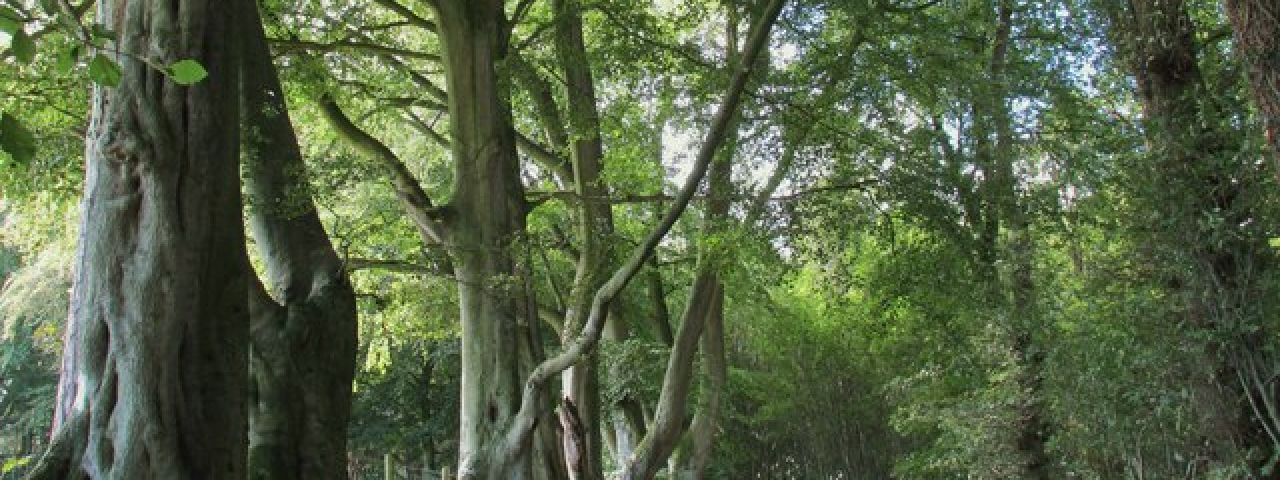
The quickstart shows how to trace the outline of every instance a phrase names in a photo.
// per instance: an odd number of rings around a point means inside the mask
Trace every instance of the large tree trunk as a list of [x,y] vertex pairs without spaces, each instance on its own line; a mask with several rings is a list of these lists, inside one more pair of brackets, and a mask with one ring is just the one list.
[[189,88],[172,83],[163,73],[128,55],[118,56],[123,75],[118,88],[96,87],[87,138],[85,192],[53,443],[35,471],[33,478],[208,479],[244,479],[246,472],[246,427],[248,310],[246,296],[249,271],[245,255],[238,166],[237,101],[238,67],[234,10],[207,0],[102,0],[96,17],[121,39],[115,48],[164,65],[183,59],[196,59],[209,70],[209,77]]
[[310,196],[305,167],[276,72],[269,53],[255,3],[239,0],[244,11],[242,73],[243,143],[251,226],[266,273],[271,295],[256,281],[250,285],[252,320],[249,475],[253,479],[346,479],[347,427],[351,405],[351,387],[355,372],[357,337],[355,297],[342,262],[330,243]]
[[1271,147],[1275,163],[1276,175],[1280,177],[1280,3],[1273,0],[1225,0],[1225,8],[1233,27],[1236,49],[1246,65],[1255,102],[1263,118],[1267,140]]
[[[1237,200],[1246,187],[1255,182],[1246,166],[1222,160],[1236,154],[1233,133],[1224,129],[1227,122],[1203,82],[1197,56],[1194,27],[1183,0],[1134,0],[1119,24],[1125,27],[1132,51],[1127,52],[1142,105],[1146,134],[1159,176],[1151,194],[1161,217],[1174,226],[1158,231],[1152,243],[1197,263],[1191,270],[1174,274],[1170,287],[1186,301],[1185,323],[1212,340],[1207,343],[1202,363],[1207,369],[1194,382],[1194,398],[1199,412],[1200,428],[1210,449],[1204,455],[1222,464],[1236,463],[1262,439],[1258,425],[1249,417],[1230,353],[1234,348],[1250,351],[1257,346],[1225,339],[1224,330],[1241,319],[1222,317],[1245,308],[1236,300],[1248,281],[1240,269],[1258,259],[1254,253],[1267,247],[1255,244],[1239,232],[1227,231],[1247,224],[1250,217]],[[1221,224],[1205,225],[1204,215],[1222,216]],[[1220,242],[1205,242],[1209,238],[1222,238]]]
[[505,58],[508,33],[501,0],[443,0],[435,2],[440,38],[443,42],[455,171],[455,192],[448,215],[448,241],[459,284],[462,336],[460,404],[459,479],[525,479],[531,474],[528,450],[519,452],[519,458],[510,458],[503,437],[520,404],[519,323],[531,321],[523,272],[513,259],[524,228],[525,205],[506,87],[500,80],[495,67]]

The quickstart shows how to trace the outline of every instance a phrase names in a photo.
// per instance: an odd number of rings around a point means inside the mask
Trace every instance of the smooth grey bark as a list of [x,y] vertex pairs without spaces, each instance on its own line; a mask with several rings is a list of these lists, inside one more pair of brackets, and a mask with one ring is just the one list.
[[508,29],[501,0],[440,0],[432,2],[444,53],[455,177],[454,197],[450,204],[446,241],[452,255],[459,284],[462,334],[460,405],[459,478],[527,478],[532,474],[529,450],[514,452],[507,448],[504,436],[519,406],[521,373],[519,357],[521,323],[536,322],[528,297],[526,265],[517,265],[515,258],[524,230],[525,206],[506,87],[499,77],[496,65],[506,57]]
[[[650,479],[654,476],[675,448],[685,421],[687,397],[693,375],[693,359],[697,350],[697,344],[722,288],[716,277],[714,261],[706,250],[700,251],[697,272],[668,363],[652,425],[623,469],[621,480]],[[704,150],[709,163],[720,145],[731,136],[739,100],[746,88],[746,83],[760,53],[767,42],[771,29],[785,2],[781,0],[771,0],[761,11],[751,30],[739,61],[731,66],[736,70],[724,105],[733,105],[732,109],[718,111],[714,124],[718,127],[715,145],[710,151]],[[728,209],[731,166],[726,157],[718,164],[712,166],[711,186],[720,191],[710,197],[708,203],[709,217],[726,218]]]
[[[563,0],[553,0],[552,7],[558,20],[555,29],[556,52],[567,90],[569,137],[569,148],[574,190],[578,197],[577,232],[579,252],[562,331],[562,343],[569,343],[586,322],[591,304],[591,295],[606,280],[612,263],[608,237],[613,234],[612,206],[606,201],[594,200],[607,197],[608,191],[600,177],[603,166],[603,144],[600,133],[595,90],[583,38],[579,4]],[[562,395],[566,401],[576,405],[576,409],[562,409],[562,413],[574,410],[582,425],[580,429],[562,429],[566,453],[573,447],[579,450],[577,462],[568,462],[570,480],[597,480],[603,478],[599,366],[599,355],[593,350],[582,356],[577,363],[562,373]],[[605,337],[625,336],[616,331],[620,316],[614,314],[605,318]]]
[[[709,301],[701,343],[704,374],[701,379],[704,386],[702,398],[688,428],[687,454],[679,456],[679,449],[673,455],[673,466],[684,471],[677,473],[682,478],[699,479],[703,477],[711,458],[722,395],[727,385],[727,361],[724,348],[724,285],[720,278],[719,270],[723,261],[714,249],[701,247],[695,271],[709,271],[714,281],[714,292]],[[738,132],[741,122],[741,115],[737,115],[729,128],[726,141],[708,175],[707,201],[702,235],[705,240],[724,235],[728,229],[730,204],[733,193],[732,164],[738,148]],[[726,57],[731,65],[743,62],[738,31],[741,21],[737,6],[726,2],[726,20],[725,31]]]
[[[246,472],[248,306],[246,296],[249,271],[245,254],[238,167],[237,103],[238,81],[237,11],[207,0],[100,0],[96,17],[118,35],[122,78],[117,88],[95,87],[86,146],[86,173],[70,313],[55,415],[55,437],[31,477],[43,479],[244,479]],[[181,59],[196,59],[210,75],[192,87],[180,86],[132,55],[144,55],[152,63],[166,65]]]
[[[565,138],[570,155],[574,191],[578,198],[578,221],[579,255],[562,335],[563,342],[568,344],[587,321],[592,293],[600,288],[615,265],[615,254],[610,247],[614,233],[614,221],[611,203],[607,201],[609,190],[601,177],[604,166],[604,152],[595,87],[584,40],[581,3],[576,0],[553,0],[552,7],[558,20],[555,29],[556,51],[567,92],[569,136]],[[562,394],[577,405],[584,427],[585,459],[578,472],[570,471],[570,479],[602,479],[602,428],[609,428],[615,449],[631,450],[633,442],[644,430],[640,403],[628,394],[608,408],[614,411],[615,420],[610,426],[601,425],[599,356],[594,351],[563,373]],[[612,342],[624,342],[630,335],[626,320],[617,305],[611,305],[605,319],[603,338]],[[563,137],[565,133],[549,125],[546,129],[549,138]],[[615,364],[609,374],[615,378],[622,377],[621,365]],[[556,111],[553,103],[537,110],[552,113]]]
[[316,100],[322,115],[338,135],[348,142],[358,151],[381,163],[388,172],[399,203],[416,227],[420,236],[426,244],[444,244],[444,229],[441,219],[441,213],[434,204],[408,168],[390,148],[355,124],[343,111],[332,97],[327,95]]
[[[527,448],[535,424],[537,392],[545,388],[550,379],[572,365],[584,354],[594,348],[600,337],[609,304],[641,269],[691,201],[708,170],[717,150],[724,140],[729,126],[744,93],[751,71],[749,65],[738,67],[695,157],[689,176],[660,222],[595,294],[587,321],[578,337],[558,354],[549,358],[532,371],[525,382],[520,409],[511,428],[507,434],[507,444],[514,455]],[[772,0],[766,10],[764,20],[753,29],[745,58],[754,58],[766,42],[774,20],[780,12],[784,0]],[[651,429],[645,438],[654,435]]]
[[699,410],[694,416],[689,428],[690,445],[688,458],[683,467],[688,478],[699,479],[704,478],[712,456],[721,407],[728,379],[728,366],[725,352],[724,331],[724,285],[719,284],[712,298],[701,343],[704,373],[707,386],[704,391],[704,400]]
[[251,227],[259,255],[265,267],[270,294],[260,282],[250,282],[251,309],[249,478],[268,480],[347,479],[346,443],[357,348],[356,300],[342,260],[334,250],[311,199],[306,170],[255,2],[240,0],[243,9],[241,91],[243,157]]
[[544,391],[538,399],[540,427],[534,451],[511,455],[494,439],[507,424],[509,405],[519,402],[518,389],[522,374],[542,359],[535,303],[529,295],[528,264],[516,261],[526,208],[519,178],[515,142],[505,88],[496,78],[497,62],[504,60],[507,30],[500,3],[432,2],[438,22],[427,22],[444,43],[447,92],[435,88],[431,81],[416,74],[410,76],[436,100],[448,104],[451,132],[446,144],[452,150],[455,167],[454,197],[448,205],[436,206],[397,155],[389,147],[356,125],[329,96],[318,100],[322,113],[337,133],[358,150],[386,166],[401,205],[417,226],[425,244],[444,246],[450,253],[446,269],[458,279],[463,333],[459,478],[563,478],[564,465],[553,429],[551,402]]

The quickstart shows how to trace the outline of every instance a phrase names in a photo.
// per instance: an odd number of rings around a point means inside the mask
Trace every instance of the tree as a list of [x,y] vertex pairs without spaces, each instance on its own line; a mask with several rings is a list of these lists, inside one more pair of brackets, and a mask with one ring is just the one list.
[[[34,478],[243,478],[246,473],[248,291],[238,176],[237,106],[238,82],[238,50],[234,47],[235,9],[200,0],[176,2],[103,1],[96,16],[121,39],[108,49],[122,66],[118,87],[95,87],[86,152],[86,179],[73,288],[52,443],[35,472]],[[199,62],[210,74],[193,86],[179,85],[157,67],[188,59]]]
[[[1256,171],[1234,160],[1240,148],[1225,102],[1211,92],[1213,80],[1203,72],[1201,50],[1195,39],[1196,27],[1183,0],[1145,0],[1133,2],[1115,22],[1123,31],[1122,49],[1136,83],[1151,161],[1162,177],[1137,192],[1144,203],[1158,209],[1166,219],[1153,227],[1156,234],[1148,242],[1176,268],[1166,274],[1166,287],[1184,304],[1181,321],[1204,336],[1201,354],[1206,371],[1195,373],[1197,381],[1192,387],[1207,451],[1203,455],[1220,467],[1262,464],[1266,439],[1266,418],[1251,412],[1250,404],[1275,401],[1271,387],[1255,391],[1253,383],[1242,381],[1258,355],[1265,355],[1265,326],[1256,323],[1254,306],[1238,303],[1240,297],[1259,293],[1268,284],[1259,273],[1269,271],[1272,260],[1260,232],[1251,227],[1259,212],[1253,196],[1261,181]],[[1216,219],[1210,223],[1202,220],[1207,215]]]
[[347,431],[356,358],[356,303],[344,260],[335,252],[316,211],[302,156],[255,4],[241,1],[242,17],[241,98],[242,132],[251,229],[266,270],[270,294],[260,281],[251,281],[248,291],[251,310],[250,415],[249,475],[251,479],[301,479],[346,478]]
[[1254,100],[1263,121],[1267,141],[1271,146],[1274,160],[1280,170],[1280,58],[1280,6],[1264,0],[1225,0],[1225,8],[1233,28],[1236,48],[1247,69]]

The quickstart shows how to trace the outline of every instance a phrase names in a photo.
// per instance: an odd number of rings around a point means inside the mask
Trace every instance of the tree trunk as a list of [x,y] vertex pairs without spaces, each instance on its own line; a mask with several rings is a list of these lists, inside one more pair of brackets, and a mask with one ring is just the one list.
[[1001,0],[997,5],[992,48],[988,73],[991,84],[989,95],[984,101],[986,119],[990,122],[994,135],[991,161],[994,174],[990,181],[992,211],[988,214],[995,225],[1004,224],[1007,232],[1001,240],[1005,245],[997,247],[1012,266],[1007,287],[1009,291],[1009,336],[1017,370],[1015,378],[1020,394],[1016,411],[1019,429],[1014,447],[1023,457],[1025,479],[1048,479],[1050,463],[1047,446],[1048,430],[1041,400],[1043,360],[1035,335],[1040,328],[1035,308],[1035,293],[1033,277],[1033,248],[1028,214],[1018,191],[1014,167],[1016,153],[1008,95],[1009,84],[1008,65],[1014,6],[1013,0]]
[[87,141],[85,186],[70,315],[57,404],[54,439],[32,478],[243,479],[246,474],[248,292],[238,166],[237,101],[238,65],[234,31],[235,10],[207,0],[103,0],[95,16],[122,39],[114,48],[165,66],[181,59],[196,59],[210,72],[208,77],[190,88],[174,84],[161,72],[126,54],[117,58],[123,68],[118,88],[95,87]]
[[525,450],[510,459],[503,436],[520,404],[519,324],[529,316],[522,270],[513,259],[523,231],[526,211],[506,89],[495,69],[506,53],[508,34],[502,0],[443,0],[435,2],[440,38],[443,43],[449,105],[453,159],[455,163],[455,192],[448,218],[447,238],[459,284],[462,336],[460,403],[459,479],[517,479],[530,477],[529,451]]
[[[562,333],[563,343],[568,343],[587,321],[593,293],[601,287],[615,267],[615,253],[610,248],[614,227],[612,204],[606,200],[610,190],[601,178],[604,156],[596,94],[584,40],[580,1],[574,0],[554,0],[553,7],[558,19],[555,38],[557,55],[566,83],[571,143],[569,147],[575,192],[579,198],[578,235],[581,243],[573,287]],[[563,374],[563,395],[578,406],[583,424],[585,455],[579,471],[570,471],[570,478],[592,480],[603,479],[599,366],[598,354],[591,352]],[[639,412],[639,401],[627,394],[610,408],[614,410],[615,421],[610,426],[616,449],[631,451],[633,440],[645,430]],[[629,335],[627,323],[616,305],[612,305],[604,325],[603,339],[613,342],[624,342]],[[609,375],[615,378],[623,376],[616,363]]]
[[[681,462],[675,462],[687,478],[701,479],[710,461],[722,396],[727,383],[727,361],[724,348],[724,286],[717,273],[713,273],[714,291],[711,297],[701,341],[703,365],[705,372],[703,379],[703,398],[689,426],[689,452]],[[729,212],[733,192],[732,175],[732,164],[738,148],[738,130],[743,116],[739,113],[730,124],[720,157],[710,170],[708,177],[708,197],[703,235],[706,240],[722,237],[728,230]],[[726,57],[732,66],[744,61],[739,50],[739,34],[740,16],[736,5],[726,1]],[[699,259],[707,264],[698,267],[716,270],[723,261],[712,256]],[[760,58],[749,61],[764,61],[767,66],[767,59]],[[711,254],[714,249],[707,249],[706,253]]]
[[[702,248],[700,252],[694,281],[690,289],[689,299],[669,357],[658,404],[651,427],[637,447],[629,462],[623,468],[620,478],[624,480],[652,479],[674,450],[683,430],[686,418],[687,399],[693,376],[693,360],[706,323],[721,289],[708,249]],[[734,71],[732,84],[699,155],[715,156],[715,152],[732,134],[738,102],[746,88],[746,81],[767,41],[769,33],[783,6],[785,0],[771,0],[762,10],[753,26],[739,61],[733,63]],[[720,212],[728,212],[729,194],[727,190],[731,166],[728,157],[723,157],[712,163],[709,185],[713,192],[708,201],[708,215],[714,218]]]
[[691,450],[685,469],[693,479],[700,479],[705,477],[712,455],[721,406],[727,383],[728,368],[724,345],[724,296],[723,285],[719,285],[713,298],[702,339],[702,350],[705,373],[708,380],[707,387],[704,391],[705,400],[700,410],[695,416],[690,426]]
[[1280,177],[1280,3],[1273,0],[1225,0],[1225,8],[1233,27],[1236,50],[1247,68],[1255,102],[1263,119],[1267,140],[1272,150],[1277,176]]
[[351,387],[355,372],[357,333],[355,297],[342,262],[328,238],[312,202],[304,164],[275,69],[268,51],[256,4],[245,1],[241,6],[244,10],[242,81],[243,143],[251,227],[265,268],[271,295],[257,282],[251,283],[251,383],[249,468],[251,480],[345,479],[347,428],[351,405]]
[[[1231,132],[1223,130],[1226,120],[1204,85],[1197,57],[1194,27],[1183,0],[1134,0],[1127,15],[1118,22],[1125,27],[1132,50],[1128,54],[1143,111],[1145,132],[1157,168],[1161,173],[1153,192],[1161,216],[1175,222],[1173,227],[1155,234],[1157,245],[1198,262],[1193,271],[1175,274],[1170,286],[1187,302],[1185,323],[1210,338],[1202,355],[1207,371],[1192,383],[1202,433],[1210,449],[1205,455],[1222,464],[1236,463],[1252,447],[1261,446],[1259,427],[1247,415],[1240,386],[1228,353],[1235,348],[1257,348],[1223,341],[1222,329],[1241,320],[1221,317],[1218,312],[1235,312],[1242,308],[1235,299],[1244,286],[1240,270],[1257,248],[1241,235],[1223,230],[1246,224],[1249,216],[1236,201],[1247,183],[1252,183],[1246,172],[1220,160],[1235,153]],[[1203,215],[1222,215],[1221,226],[1204,225]],[[1226,238],[1220,242],[1204,242],[1205,238]]]

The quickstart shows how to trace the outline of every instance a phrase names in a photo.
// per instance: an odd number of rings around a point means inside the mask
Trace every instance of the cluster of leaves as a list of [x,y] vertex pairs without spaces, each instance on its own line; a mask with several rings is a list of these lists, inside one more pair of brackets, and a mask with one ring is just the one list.
[[3,209],[3,221],[0,225],[0,273],[4,278],[0,293],[0,432],[0,454],[14,461],[14,471],[19,471],[20,461],[38,454],[50,426],[61,348],[63,326],[69,301],[71,244],[67,239],[75,237],[69,232],[71,203],[45,196],[29,202],[7,201]]
[[[42,0],[38,9],[26,8],[14,1],[0,7],[0,33],[8,37],[8,48],[1,53],[31,70],[33,78],[44,76],[52,71],[62,76],[80,72],[93,83],[106,87],[119,87],[123,74],[119,59],[130,59],[162,73],[178,85],[191,86],[208,77],[208,72],[201,63],[193,59],[178,59],[167,63],[133,52],[122,51],[116,44],[116,34],[100,23],[83,24],[81,16],[87,13],[89,2],[78,8],[55,0]],[[0,112],[0,150],[18,164],[29,164],[36,154],[37,138],[31,133],[30,120],[22,117],[32,112],[11,110]],[[42,44],[48,50],[56,51],[50,65],[40,65],[38,53]]]

